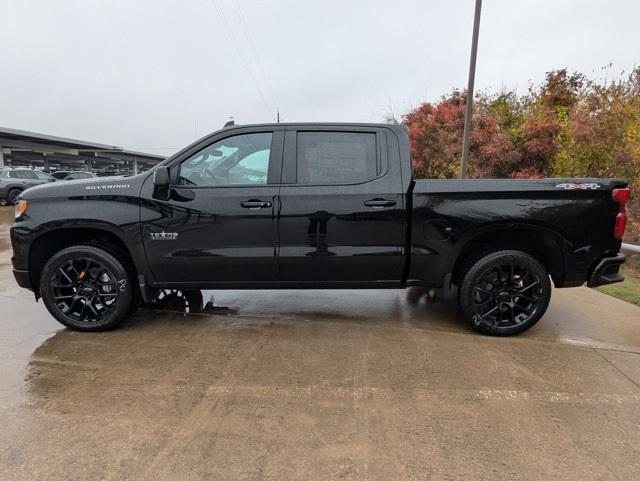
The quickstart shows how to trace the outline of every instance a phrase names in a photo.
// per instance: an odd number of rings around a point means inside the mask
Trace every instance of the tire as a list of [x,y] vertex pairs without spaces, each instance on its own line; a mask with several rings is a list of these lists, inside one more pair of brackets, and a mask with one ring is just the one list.
[[40,292],[47,310],[61,323],[72,329],[82,331],[105,331],[117,327],[129,314],[134,297],[134,288],[127,270],[121,261],[105,250],[91,245],[79,245],[66,248],[55,254],[44,266],[40,280]]
[[14,205],[17,201],[18,197],[22,191],[21,190],[17,188],[12,188],[7,194],[7,196],[6,201],[7,205]]
[[545,313],[549,303],[551,292],[551,284],[547,270],[538,260],[526,253],[515,250],[503,250],[484,255],[469,264],[462,276],[458,302],[466,320],[478,332],[494,336],[510,336],[524,332],[536,324]]

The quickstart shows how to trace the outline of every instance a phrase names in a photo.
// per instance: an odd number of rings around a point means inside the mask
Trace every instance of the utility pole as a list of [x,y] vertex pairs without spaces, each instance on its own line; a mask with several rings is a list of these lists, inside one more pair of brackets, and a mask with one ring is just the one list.
[[469,139],[472,120],[473,104],[474,88],[476,64],[480,20],[482,0],[476,0],[475,5],[474,23],[472,41],[468,81],[466,107],[463,138],[462,157],[460,177],[461,179],[465,178],[466,174],[468,160],[469,146]]
[[277,113],[277,123],[280,123],[280,114],[278,110]]

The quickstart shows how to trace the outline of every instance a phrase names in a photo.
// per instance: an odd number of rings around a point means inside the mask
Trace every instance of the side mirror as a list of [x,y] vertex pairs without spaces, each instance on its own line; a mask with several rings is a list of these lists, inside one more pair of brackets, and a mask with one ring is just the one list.
[[154,189],[153,197],[160,200],[165,200],[165,201],[170,199],[170,182],[169,171],[168,167],[164,166],[160,166],[155,170],[153,179]]

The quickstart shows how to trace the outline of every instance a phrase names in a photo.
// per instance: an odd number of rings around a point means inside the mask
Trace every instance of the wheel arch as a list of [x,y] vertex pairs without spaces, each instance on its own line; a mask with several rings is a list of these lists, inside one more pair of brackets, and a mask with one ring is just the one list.
[[497,225],[478,233],[467,240],[462,247],[455,261],[452,273],[452,283],[457,285],[461,282],[460,278],[468,264],[477,257],[485,255],[493,251],[506,250],[520,250],[532,256],[542,263],[549,273],[555,285],[561,284],[564,279],[566,270],[566,254],[565,241],[561,234],[551,229],[533,225],[511,225]]
[[75,226],[73,227],[60,227],[47,230],[34,239],[29,248],[28,263],[32,285],[37,295],[39,295],[39,286],[42,269],[48,260],[57,252],[65,248],[75,245],[88,244],[98,246],[118,258],[124,263],[131,275],[133,284],[137,286],[137,275],[142,272],[125,240],[112,229],[104,226]]

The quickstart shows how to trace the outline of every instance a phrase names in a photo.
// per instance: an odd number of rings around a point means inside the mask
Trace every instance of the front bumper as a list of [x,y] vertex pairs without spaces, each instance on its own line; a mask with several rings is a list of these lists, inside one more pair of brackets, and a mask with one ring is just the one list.
[[616,283],[624,281],[624,276],[619,273],[620,266],[625,262],[625,255],[619,254],[612,257],[605,257],[600,260],[592,271],[588,283],[588,287],[596,287],[608,284]]
[[29,251],[32,239],[31,230],[25,226],[25,222],[16,222],[10,229],[10,234],[13,251],[12,263],[13,265],[13,273],[17,283],[20,287],[33,290],[28,261],[29,257]]
[[28,270],[23,270],[13,268],[13,273],[17,283],[20,287],[28,289],[33,290],[33,288],[29,272]]

